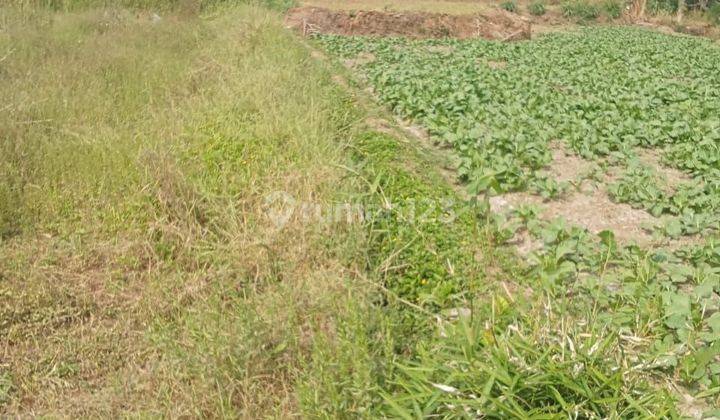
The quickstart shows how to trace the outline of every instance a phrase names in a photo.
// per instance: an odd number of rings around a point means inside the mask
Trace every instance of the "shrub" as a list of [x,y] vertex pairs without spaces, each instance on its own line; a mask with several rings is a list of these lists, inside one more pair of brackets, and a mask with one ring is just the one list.
[[596,19],[600,13],[599,9],[596,5],[590,4],[584,1],[579,1],[570,1],[563,4],[562,8],[564,16],[570,18],[576,18],[583,21],[592,20]]
[[603,4],[603,8],[607,16],[612,19],[618,19],[622,14],[623,5],[620,1],[616,0],[606,0]]
[[707,13],[712,22],[716,24],[720,24],[720,2],[716,2],[709,8]]
[[546,9],[544,3],[540,1],[531,2],[528,8],[530,14],[536,16],[540,16],[545,14],[546,13]]
[[516,12],[517,8],[515,1],[506,1],[502,3],[501,3],[500,7],[505,10],[512,13]]
[[646,11],[652,14],[665,13],[675,13],[677,10],[678,0],[648,0],[646,6]]

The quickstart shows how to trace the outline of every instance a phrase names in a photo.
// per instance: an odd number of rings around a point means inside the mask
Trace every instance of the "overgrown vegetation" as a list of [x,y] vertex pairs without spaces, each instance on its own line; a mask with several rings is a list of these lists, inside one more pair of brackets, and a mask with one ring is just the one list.
[[517,11],[517,5],[515,1],[505,1],[500,4],[501,8],[509,12],[513,13]]
[[279,232],[262,211],[268,193],[283,190],[297,199],[331,206],[337,195],[346,174],[348,131],[359,116],[325,71],[283,27],[278,15],[256,7],[229,7],[201,17],[182,13],[162,15],[160,20],[123,9],[90,9],[69,13],[5,6],[0,7],[0,89],[4,94],[0,124],[0,183],[3,236],[0,248],[0,335],[5,353],[0,368],[0,400],[4,415],[65,417],[281,415],[298,412],[293,383],[314,334],[353,310],[345,284],[351,276],[347,263],[363,245],[362,235],[350,235],[351,227],[290,223]]
[[562,4],[562,9],[563,15],[567,18],[572,18],[577,19],[582,22],[590,21],[594,20],[600,16],[600,9],[598,5],[584,0],[569,0]]
[[[496,231],[483,204],[461,201],[415,149],[357,123],[365,114],[337,87],[328,71],[283,29],[278,16],[254,7],[227,8],[202,17],[180,13],[158,19],[117,9],[90,9],[71,13],[3,7],[3,22],[12,22],[1,38],[3,91],[12,93],[3,117],[2,192],[13,199],[2,209],[5,236],[1,245],[2,337],[8,356],[1,368],[2,411],[8,415],[93,416],[286,416],[393,415],[404,403],[404,385],[424,386],[426,382],[407,378],[405,368],[432,346],[462,344],[446,334],[474,307],[478,321],[493,314],[487,311],[499,285],[490,279],[517,268],[514,261],[493,246]],[[279,191],[327,211],[344,202],[374,210],[366,220],[316,216],[313,210],[296,212],[281,228],[267,218],[268,197]],[[486,407],[502,413],[494,398],[530,392],[529,386],[510,389],[499,383]],[[479,356],[491,351],[508,360],[518,353],[483,343]],[[546,412],[565,412],[558,395],[549,396]],[[500,340],[509,330],[500,322],[491,328]],[[479,336],[490,330],[482,323],[472,326]],[[569,377],[568,365],[557,369],[557,375]],[[652,393],[653,405],[665,397]]]
[[603,4],[603,10],[607,16],[611,19],[616,19],[622,16],[623,10],[623,2],[616,0],[606,0]]
[[528,9],[528,10],[531,15],[538,16],[544,15],[546,12],[545,4],[543,2],[539,1],[534,1],[529,4]]
[[[649,0],[647,3],[648,10],[654,13],[663,12],[676,14],[678,8],[679,2],[678,0]],[[711,9],[719,3],[715,0],[688,0],[684,3],[689,11],[705,12]]]
[[709,7],[708,11],[708,15],[711,20],[716,24],[720,24],[720,2],[715,2]]
[[[3,64],[5,91],[14,93],[1,127],[6,134],[2,169],[17,176],[3,178],[3,189],[18,197],[4,219],[13,226],[2,245],[2,336],[9,356],[2,368],[2,403],[5,414],[84,415],[289,416],[390,416],[406,405],[406,387],[428,386],[427,379],[409,376],[406,366],[438,363],[422,357],[435,346],[464,346],[467,339],[450,332],[465,322],[469,310],[473,314],[472,335],[497,337],[498,343],[478,342],[472,366],[494,369],[489,353],[508,361],[519,355],[536,356],[530,349],[512,349],[499,344],[516,340],[509,319],[529,316],[521,307],[494,312],[490,302],[501,302],[494,277],[517,264],[492,245],[496,232],[482,203],[464,203],[415,149],[357,123],[363,114],[335,84],[326,70],[282,28],[278,17],[256,8],[231,8],[202,19],[174,16],[158,21],[119,11],[90,10],[71,14],[41,14],[5,32],[1,46],[12,53]],[[284,191],[300,203],[315,204],[326,210],[344,202],[373,210],[366,219],[316,218],[314,211],[296,213],[281,228],[267,218],[268,193]],[[509,388],[501,379],[496,386],[484,386],[489,399],[474,404],[497,413],[511,413],[500,401],[534,392],[538,383]],[[558,413],[573,409],[560,401],[571,390],[545,396],[543,412]],[[592,391],[586,396],[611,410],[606,393]],[[661,407],[668,398],[652,392],[645,407]],[[571,378],[571,364],[551,367],[557,377]],[[426,406],[427,412],[450,413],[446,405]],[[5,21],[11,19],[18,9],[3,9]],[[83,87],[69,90],[58,79]],[[450,388],[436,387],[438,398]],[[511,411],[539,410],[525,406]]]
[[116,8],[131,9],[149,12],[170,12],[174,14],[190,15],[218,7],[231,6],[240,4],[262,6],[277,10],[286,10],[294,4],[294,0],[7,0],[6,5],[30,11],[39,10],[49,10],[69,12],[111,7]]

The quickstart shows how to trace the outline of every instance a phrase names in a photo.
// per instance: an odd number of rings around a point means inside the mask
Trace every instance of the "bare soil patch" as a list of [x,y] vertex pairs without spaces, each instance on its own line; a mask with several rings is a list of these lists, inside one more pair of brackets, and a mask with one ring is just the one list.
[[[606,191],[605,182],[600,183],[584,180],[576,189],[561,198],[548,201],[537,195],[527,192],[510,193],[490,198],[493,211],[503,213],[523,205],[537,205],[541,210],[540,216],[545,219],[561,218],[574,225],[579,226],[593,233],[598,233],[604,230],[612,230],[620,243],[629,243],[648,244],[652,242],[652,236],[645,230],[645,226],[652,224],[658,220],[646,212],[625,204],[613,202]],[[553,161],[543,173],[548,176],[559,181],[572,181],[582,179],[592,168],[592,163],[566,151],[558,145],[553,145]]]
[[465,39],[470,38],[479,38],[508,41],[531,38],[531,25],[529,20],[502,10],[493,10],[472,15],[451,15],[442,13],[367,11],[332,10],[315,7],[300,7],[289,10],[285,18],[286,25],[308,35],[315,33],[325,33],[345,35],[384,36],[400,36],[412,38],[438,38],[449,37]]
[[661,163],[661,153],[659,150],[651,149],[638,149],[638,154],[640,161],[644,164],[653,168],[661,177],[665,184],[664,186],[669,190],[665,192],[672,192],[679,185],[685,183],[692,182],[693,178],[689,175],[677,169],[666,166]]
[[371,53],[363,52],[356,57],[352,59],[347,59],[342,62],[346,67],[351,69],[357,66],[370,63],[375,60],[375,56]]
[[336,10],[369,10],[403,12],[409,11],[414,12],[444,13],[456,15],[466,15],[484,11],[490,9],[498,8],[496,4],[474,0],[396,0],[392,1],[382,0],[300,0],[299,6],[321,7]]
[[551,146],[552,156],[552,163],[542,173],[551,177],[561,182],[568,182],[576,180],[585,176],[593,167],[593,162],[581,158],[571,152],[566,150],[563,145],[559,144],[558,142],[554,142]]
[[542,197],[527,193],[513,193],[493,198],[494,208],[501,208],[506,207],[513,208],[523,204],[535,204],[541,208],[541,217],[547,219],[562,218],[571,224],[579,226],[593,233],[598,233],[604,230],[613,230],[618,241],[625,243],[634,242],[641,244],[649,244],[653,237],[645,231],[644,226],[657,220],[644,210],[633,209],[630,205],[613,202],[602,188],[596,188],[590,191],[578,191],[560,199],[544,202]]

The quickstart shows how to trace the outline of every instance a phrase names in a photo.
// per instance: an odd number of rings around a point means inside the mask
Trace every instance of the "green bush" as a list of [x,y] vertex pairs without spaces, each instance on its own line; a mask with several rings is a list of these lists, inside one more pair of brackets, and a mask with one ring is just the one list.
[[711,19],[713,23],[718,24],[720,24],[720,2],[716,2],[709,8],[707,13],[709,18]]
[[652,14],[655,14],[660,12],[675,13],[677,10],[678,0],[647,0],[646,11]]
[[531,2],[528,8],[530,14],[536,16],[540,16],[545,14],[546,13],[546,9],[544,3],[540,1]]
[[501,3],[500,7],[505,10],[509,12],[515,13],[517,9],[517,5],[516,5],[515,1],[506,1],[502,3]]
[[623,9],[623,5],[620,1],[616,0],[606,0],[603,4],[603,8],[605,13],[609,18],[614,19],[619,18],[622,14]]
[[568,18],[576,18],[582,21],[594,20],[601,14],[598,6],[583,1],[579,1],[570,1],[563,4],[562,8],[564,16]]

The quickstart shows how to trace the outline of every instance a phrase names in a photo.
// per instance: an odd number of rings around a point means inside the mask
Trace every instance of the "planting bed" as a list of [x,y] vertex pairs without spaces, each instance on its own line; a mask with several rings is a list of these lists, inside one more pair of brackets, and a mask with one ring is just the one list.
[[[530,42],[506,43],[481,40],[410,40],[402,38],[371,38],[322,35],[318,40],[321,46],[351,67],[372,89],[376,98],[404,121],[423,127],[433,141],[456,159],[458,178],[489,208],[500,235],[529,259],[524,280],[556,296],[571,296],[580,321],[619,333],[627,341],[616,344],[621,351],[632,354],[633,367],[670,383],[681,384],[686,392],[699,398],[692,403],[717,405],[720,391],[720,252],[717,241],[720,213],[720,49],[708,40],[667,35],[627,26],[623,28],[591,28],[573,32],[548,34]],[[593,320],[582,317],[591,312]]]

